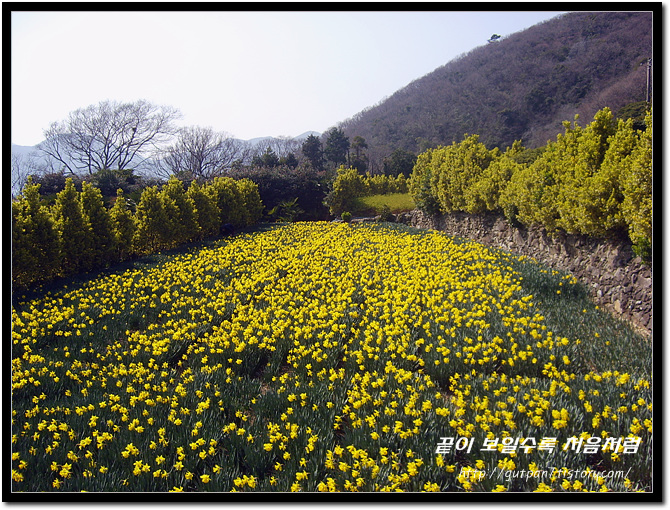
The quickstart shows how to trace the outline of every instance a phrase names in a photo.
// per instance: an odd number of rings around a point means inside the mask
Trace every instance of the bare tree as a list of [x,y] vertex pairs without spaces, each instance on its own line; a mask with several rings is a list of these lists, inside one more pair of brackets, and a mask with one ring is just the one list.
[[31,159],[24,155],[20,154],[11,154],[11,183],[12,197],[16,197],[21,193],[29,175],[35,173],[36,168],[35,168]]
[[245,158],[245,143],[224,132],[216,132],[208,127],[193,126],[180,129],[178,133],[176,142],[162,152],[158,161],[157,170],[160,175],[167,177],[171,175],[205,181],[221,175],[231,168],[234,162]]
[[71,112],[66,120],[54,123],[44,132],[46,140],[37,147],[50,158],[58,162],[67,172],[77,175],[83,173],[92,174],[101,169],[124,169],[132,166],[137,167],[154,151],[167,142],[175,131],[173,123],[179,116],[179,112],[171,107],[157,106],[143,100],[130,103],[124,103],[105,101]]
[[267,146],[272,149],[275,154],[280,158],[284,158],[291,154],[299,153],[302,146],[301,142],[290,137],[284,136],[280,137],[273,138],[268,142]]

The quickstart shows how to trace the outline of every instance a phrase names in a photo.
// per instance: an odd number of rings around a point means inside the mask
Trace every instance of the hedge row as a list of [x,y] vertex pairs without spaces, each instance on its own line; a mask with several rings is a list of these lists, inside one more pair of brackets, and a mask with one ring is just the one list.
[[39,282],[46,282],[54,278],[102,268],[138,255],[153,253],[224,232],[230,229],[252,225],[260,219],[263,207],[256,184],[247,179],[237,180],[226,177],[220,177],[206,185],[192,184],[186,191],[181,181],[173,177],[159,190],[157,186],[149,187],[144,190],[134,211],[120,188],[111,210],[106,208],[100,190],[87,182],[82,183],[82,192],[77,191],[72,179],[67,180],[65,188],[57,194],[55,203],[49,207],[41,198],[39,192],[40,185],[29,181],[16,201],[12,202],[12,272],[13,286],[23,288]]
[[328,194],[326,201],[332,215],[338,216],[343,212],[350,210],[356,197],[375,195],[383,195],[395,193],[407,193],[409,189],[407,181],[403,173],[397,176],[379,175],[372,176],[368,173],[364,175],[360,174],[356,168],[340,166],[337,171],[332,187],[332,191]]
[[561,229],[567,232],[602,237],[612,236],[626,231],[640,255],[650,256],[652,237],[652,117],[649,111],[646,120],[646,131],[635,131],[632,119],[616,121],[608,107],[596,113],[593,121],[585,127],[578,126],[577,116],[574,123],[564,122],[565,132],[544,147],[541,155],[531,163],[524,163],[524,149],[518,140],[502,154],[498,149],[489,150],[479,142],[477,135],[467,136],[462,142],[429,150],[419,155],[410,180],[410,192],[419,208],[429,213],[501,211],[512,223],[519,222],[526,225],[539,224],[551,232]]

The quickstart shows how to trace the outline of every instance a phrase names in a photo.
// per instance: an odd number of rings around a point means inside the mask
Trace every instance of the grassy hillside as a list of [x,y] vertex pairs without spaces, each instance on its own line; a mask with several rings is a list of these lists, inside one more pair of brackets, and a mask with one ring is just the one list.
[[478,134],[488,148],[510,146],[515,139],[521,139],[528,148],[540,147],[562,130],[561,121],[572,120],[577,113],[588,122],[600,108],[608,106],[616,113],[627,104],[646,100],[646,61],[652,54],[652,14],[629,12],[576,12],[552,19],[493,43],[483,45],[408,85],[380,103],[340,123],[348,137],[361,136],[369,143],[371,160],[379,161],[397,148],[418,152],[430,147],[460,141],[465,133]]
[[551,271],[530,260],[437,233],[401,226],[300,223],[225,239],[185,253],[144,258],[133,267],[18,301],[12,310],[12,491],[558,491],[632,491],[652,489],[652,380],[650,343],[591,304],[584,289],[570,276]]

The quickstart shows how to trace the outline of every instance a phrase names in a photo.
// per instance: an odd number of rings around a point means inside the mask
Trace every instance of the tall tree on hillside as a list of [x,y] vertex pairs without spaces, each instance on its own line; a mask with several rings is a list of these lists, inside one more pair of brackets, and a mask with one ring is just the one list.
[[86,174],[91,175],[100,169],[120,169],[138,165],[151,154],[174,133],[173,123],[179,116],[178,111],[170,107],[153,105],[143,99],[132,103],[105,101],[71,112],[66,120],[53,123],[44,133],[46,140],[37,147],[59,166],[72,175]]
[[350,158],[350,166],[355,167],[362,175],[368,170],[368,157],[365,151],[368,147],[368,146],[364,138],[360,136],[355,136],[351,144],[351,149],[353,153]]
[[305,140],[302,146],[302,152],[315,170],[321,170],[323,166],[324,158],[322,143],[316,136],[310,134]]
[[345,134],[343,130],[338,128],[332,128],[326,132],[326,139],[325,143],[324,154],[327,160],[335,165],[346,164],[350,143],[349,139]]

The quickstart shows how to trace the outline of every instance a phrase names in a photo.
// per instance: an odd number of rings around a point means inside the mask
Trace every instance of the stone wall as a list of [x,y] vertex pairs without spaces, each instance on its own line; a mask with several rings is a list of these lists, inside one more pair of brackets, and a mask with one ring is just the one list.
[[436,216],[428,215],[418,210],[399,215],[398,221],[415,227],[439,230],[451,235],[471,239],[483,244],[534,258],[552,268],[569,272],[589,287],[595,302],[631,322],[643,333],[652,334],[652,267],[643,263],[633,252],[630,242],[619,240],[602,240],[579,235],[572,235],[561,232],[550,236],[542,227],[511,227],[503,216],[491,215],[470,215],[459,212]]

